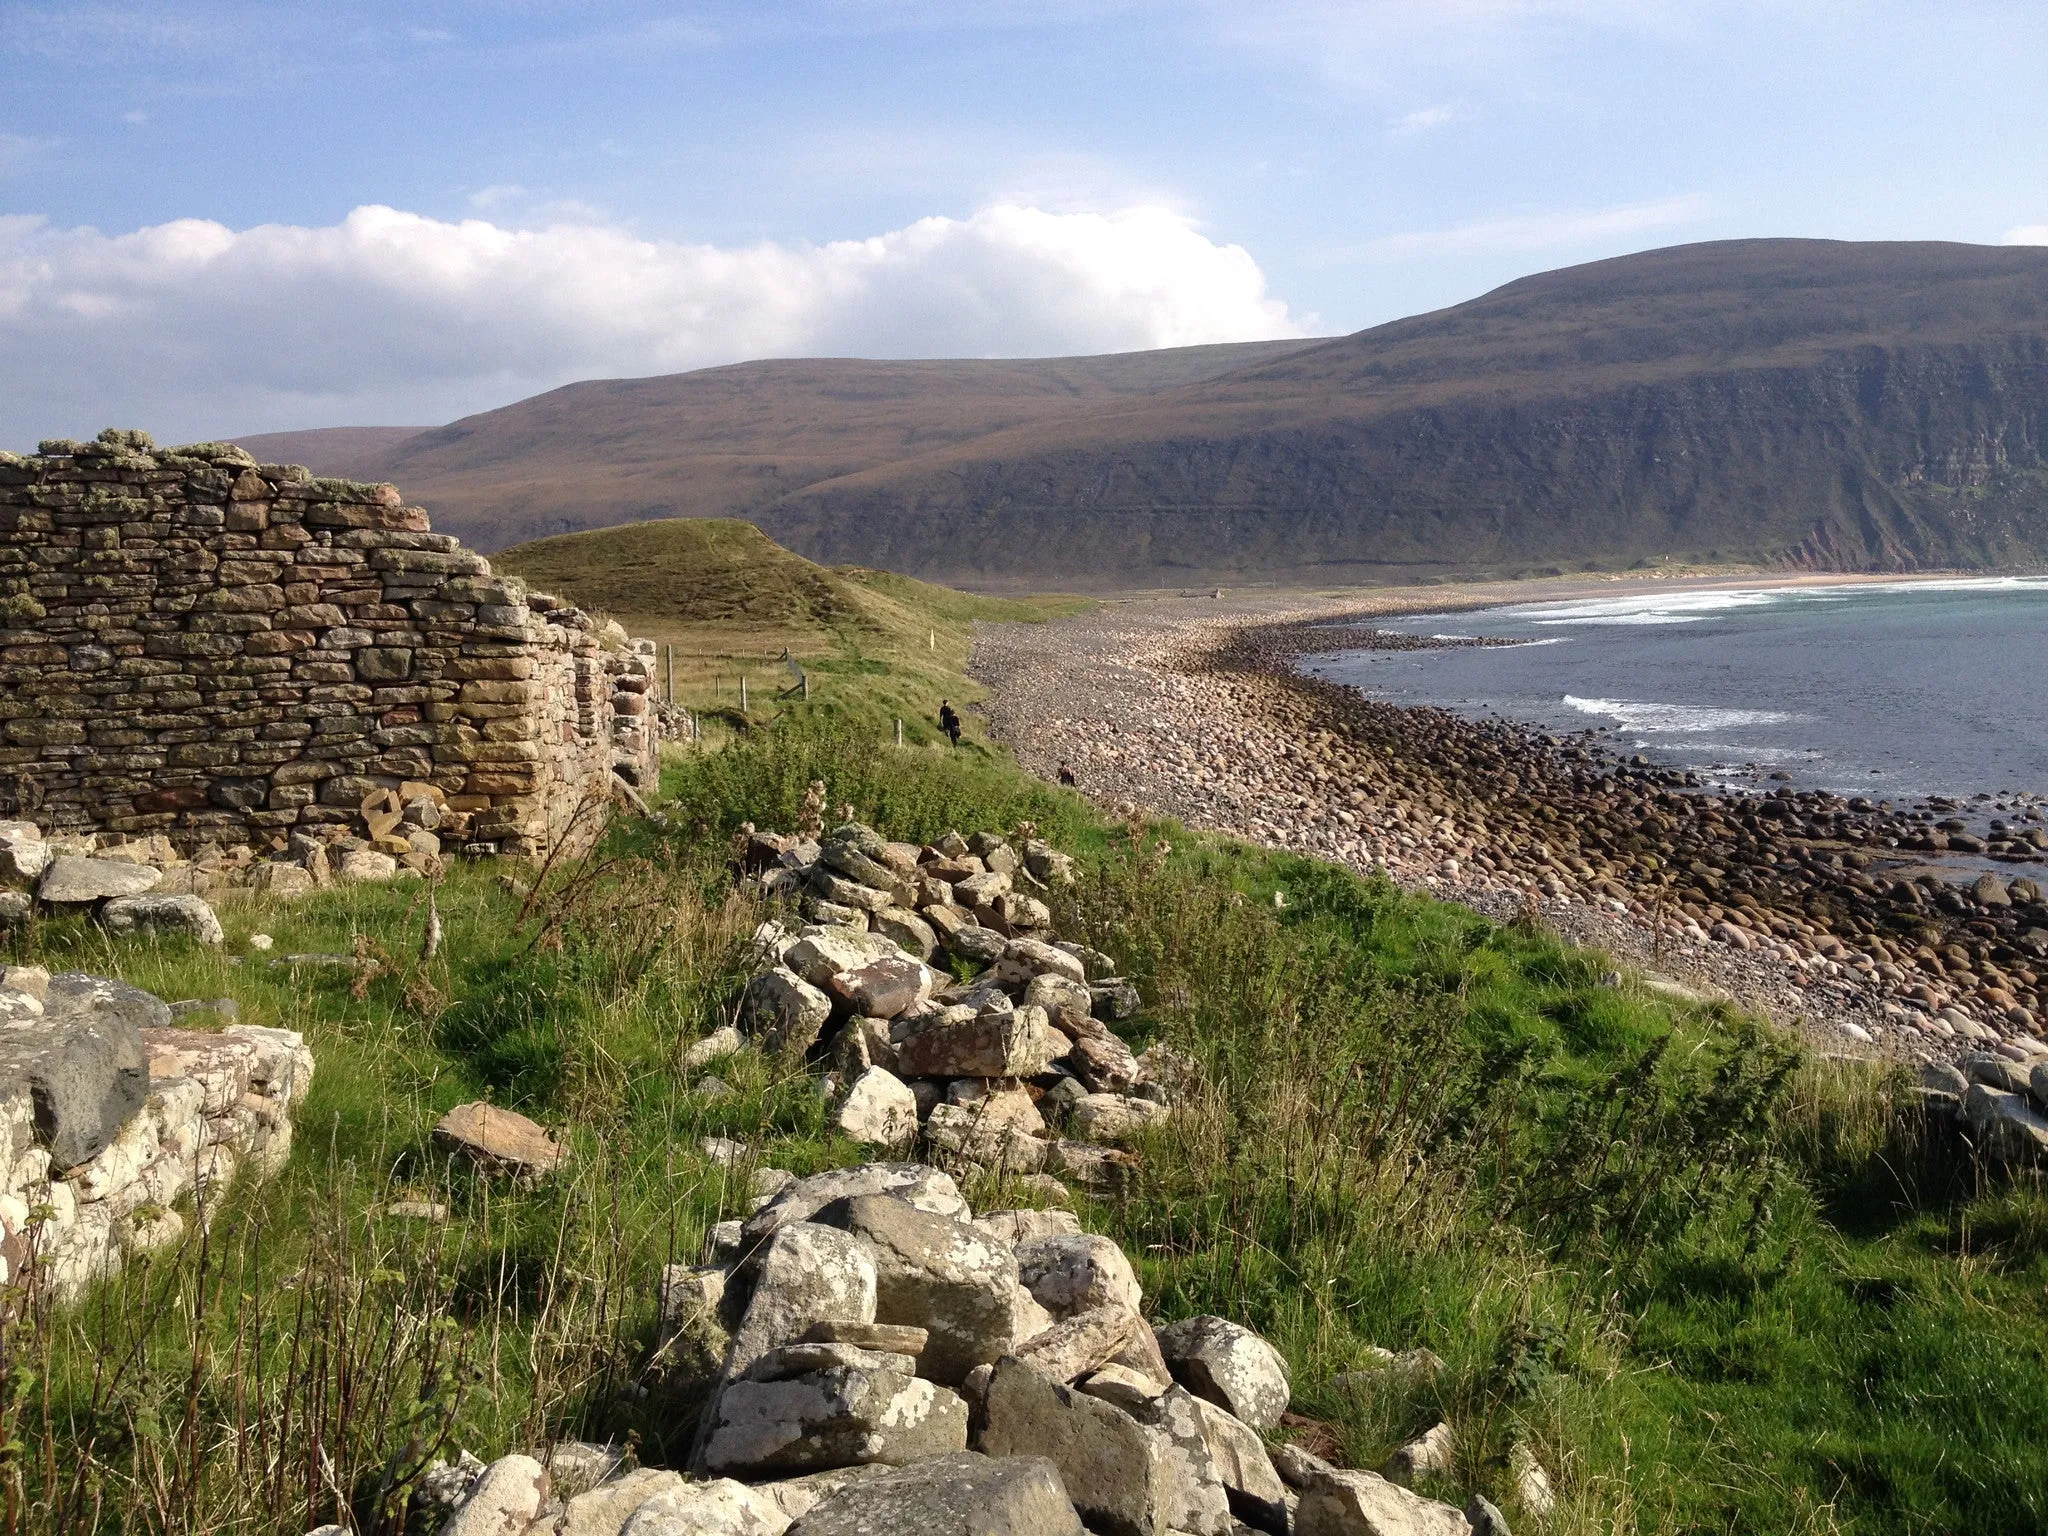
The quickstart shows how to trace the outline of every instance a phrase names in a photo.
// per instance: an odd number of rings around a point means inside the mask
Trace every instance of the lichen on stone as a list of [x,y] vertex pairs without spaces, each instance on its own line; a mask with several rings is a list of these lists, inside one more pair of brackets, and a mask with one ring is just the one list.
[[256,464],[253,456],[236,444],[209,441],[184,445],[164,451],[167,456],[195,459],[218,465],[229,465],[237,467],[252,467]]

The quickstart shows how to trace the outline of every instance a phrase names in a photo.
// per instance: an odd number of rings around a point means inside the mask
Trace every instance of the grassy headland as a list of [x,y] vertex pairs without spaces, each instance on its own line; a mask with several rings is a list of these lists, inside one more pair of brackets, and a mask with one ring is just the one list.
[[[939,739],[935,716],[942,697],[961,708],[981,691],[963,675],[974,622],[1038,622],[1080,610],[1086,600],[1056,597],[1016,600],[974,596],[877,569],[818,566],[783,549],[750,524],[730,519],[673,519],[542,539],[498,555],[497,567],[597,612],[616,618],[634,635],[654,639],[673,660],[674,701],[728,728],[744,730],[789,718],[883,726],[902,718],[907,741],[923,744]],[[785,650],[811,677],[811,698],[782,697],[797,681],[781,658]],[[738,684],[743,674],[749,679],[749,715],[739,713]]]
[[[660,820],[618,825],[598,857],[572,867],[456,866],[438,890],[447,940],[422,960],[423,891],[394,885],[224,906],[225,954],[175,942],[111,944],[78,922],[46,922],[18,939],[13,955],[120,975],[169,997],[234,997],[246,1019],[304,1030],[320,1063],[290,1166],[268,1186],[238,1190],[202,1241],[136,1266],[73,1309],[21,1318],[5,1334],[3,1512],[12,1531],[234,1531],[293,1536],[348,1509],[360,1530],[391,1530],[419,1464],[458,1444],[487,1456],[561,1436],[631,1436],[649,1463],[680,1454],[695,1423],[691,1390],[647,1369],[659,1265],[695,1255],[708,1222],[746,1210],[748,1170],[711,1164],[696,1139],[726,1134],[797,1172],[862,1159],[828,1131],[811,1078],[746,1052],[713,1068],[732,1092],[704,1094],[681,1054],[732,1013],[759,909],[731,895],[729,837],[742,824],[794,826],[809,783],[898,839],[1031,822],[1085,865],[1057,923],[1120,958],[1148,1002],[1133,1035],[1170,1040],[1201,1067],[1186,1104],[1119,1198],[1083,1202],[1088,1227],[1117,1236],[1138,1262],[1154,1316],[1220,1311],[1267,1333],[1293,1363],[1296,1406],[1360,1466],[1443,1418],[1458,1432],[1458,1463],[1433,1492],[1489,1491],[1523,1528],[1553,1531],[2038,1531],[2048,1520],[2048,1201],[2036,1181],[1987,1178],[1925,1128],[1904,1083],[1857,1065],[1804,1061],[1788,1041],[1718,1005],[1679,1005],[1608,977],[1603,957],[1324,865],[1157,823],[1117,824],[989,751],[889,746],[881,722],[934,687],[962,697],[959,675],[876,646],[870,667],[818,673],[811,707],[670,762]],[[484,1094],[562,1129],[576,1149],[572,1173],[527,1192],[470,1179],[431,1148],[428,1131],[446,1107]],[[1559,1485],[1560,1509],[1544,1524],[1513,1508],[1509,1455],[1528,1445]],[[971,606],[903,585],[895,634],[965,628]],[[265,964],[247,940],[261,930],[286,953],[360,953],[379,965],[353,974]],[[1434,1350],[1441,1373],[1346,1380],[1372,1347]],[[446,1203],[445,1225],[379,1214],[402,1197]]]

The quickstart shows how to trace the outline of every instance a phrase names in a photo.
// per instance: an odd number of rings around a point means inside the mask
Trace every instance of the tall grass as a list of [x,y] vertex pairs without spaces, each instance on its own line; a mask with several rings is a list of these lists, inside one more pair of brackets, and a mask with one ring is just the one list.
[[[661,820],[618,829],[596,856],[546,872],[457,869],[439,892],[449,938],[433,961],[419,959],[419,893],[355,888],[295,905],[224,906],[231,952],[259,925],[286,951],[361,949],[382,961],[368,981],[317,979],[168,943],[114,947],[79,924],[49,924],[19,942],[38,959],[119,972],[167,996],[235,996],[249,1018],[306,1029],[321,1063],[291,1165],[269,1187],[241,1189],[177,1251],[138,1264],[70,1310],[21,1289],[8,1294],[0,1482],[12,1531],[245,1532],[292,1536],[330,1518],[361,1532],[397,1530],[423,1464],[461,1447],[489,1456],[570,1436],[619,1438],[654,1465],[684,1454],[698,1399],[652,1355],[658,1271],[695,1255],[708,1223],[744,1211],[754,1161],[806,1172],[862,1155],[829,1134],[815,1086],[798,1067],[749,1053],[715,1064],[721,1095],[680,1066],[687,1045],[731,1017],[761,911],[731,895],[730,836],[743,824],[794,826],[809,786],[899,839],[1032,823],[1085,859],[1058,921],[1119,959],[1148,1001],[1128,1033],[1185,1058],[1181,1107],[1121,1191],[1082,1201],[1087,1222],[1127,1245],[1158,1317],[1220,1311],[1265,1331],[1293,1362],[1298,1432],[1367,1467],[1441,1418],[1457,1431],[1458,1464],[1426,1488],[1450,1498],[1481,1488],[1514,1511],[1513,1455],[1532,1448],[1560,1488],[1549,1531],[2015,1531],[2047,1527],[2048,1204],[2029,1178],[1989,1178],[1925,1119],[1903,1079],[1800,1056],[1781,1036],[1721,1009],[1683,1008],[1603,984],[1606,959],[1324,866],[1154,825],[1104,826],[1083,802],[978,753],[904,749],[830,726],[764,733],[675,765]],[[535,1114],[573,1144],[572,1172],[531,1190],[475,1179],[431,1147],[428,1129],[448,1106],[482,1094]],[[1369,1371],[1374,1347],[1435,1351],[1440,1373]],[[739,1169],[715,1167],[696,1146],[716,1134],[756,1149]],[[399,1196],[449,1205],[440,1226],[385,1214]]]
[[467,1217],[449,1226],[381,1214],[383,1203],[358,1205],[359,1168],[338,1164],[333,1149],[323,1170],[332,1199],[281,1203],[243,1196],[167,1254],[141,1258],[79,1306],[62,1309],[33,1285],[11,1292],[0,1344],[8,1456],[0,1471],[6,1530],[37,1533],[299,1531],[336,1519],[367,1533],[399,1530],[419,1473],[462,1443],[546,1445],[561,1435],[618,1419],[647,1311],[614,1204],[593,1169],[550,1196],[542,1213],[480,1187],[441,1189]]
[[[1140,1176],[1087,1217],[1133,1251],[1162,1316],[1213,1310],[1250,1322],[1283,1346],[1295,1368],[1297,1406],[1368,1467],[1441,1417],[1456,1427],[1460,1463],[1433,1490],[1451,1498],[1479,1486],[1512,1510],[1514,1448],[1531,1447],[1560,1486],[1550,1530],[2024,1530],[2048,1527],[2048,1452],[2028,1428],[2048,1405],[2041,1191],[2027,1176],[1989,1178],[1919,1106],[1900,1076],[1805,1057],[1788,1038],[1722,1007],[1683,1007],[1602,982],[1612,963],[1536,929],[1499,925],[1328,866],[1196,836],[1177,826],[1074,827],[1074,802],[1000,769],[792,734],[686,769],[677,792],[701,834],[793,823],[808,780],[899,838],[1038,820],[1091,854],[1089,878],[1062,904],[1060,923],[1120,959],[1149,1000],[1133,1038],[1168,1042],[1197,1066],[1184,1111],[1145,1147]],[[1446,1363],[1438,1376],[1362,1372],[1373,1347],[1433,1349]],[[1972,1404],[1963,1444],[1949,1403]]]
[[671,855],[682,845],[723,839],[745,823],[789,832],[799,824],[809,786],[816,780],[826,784],[828,824],[843,806],[895,838],[924,842],[951,830],[1010,830],[1027,820],[1063,847],[1085,854],[1106,847],[1106,831],[1081,797],[1047,786],[978,747],[892,746],[877,729],[840,720],[823,720],[736,741],[717,752],[690,757],[666,782],[665,816],[680,835],[665,843]]
[[[709,1223],[746,1209],[746,1174],[707,1165],[696,1138],[739,1130],[757,1137],[816,1125],[815,1094],[758,1064],[733,1072],[738,1092],[712,1105],[683,1092],[674,1070],[685,1046],[724,1019],[745,967],[755,914],[735,902],[705,903],[703,873],[609,852],[558,870],[532,893],[475,870],[458,870],[440,894],[450,936],[433,962],[421,961],[407,927],[414,892],[346,890],[295,906],[226,905],[231,950],[255,927],[276,932],[279,951],[361,951],[378,964],[352,982],[243,963],[176,942],[111,945],[82,924],[48,923],[22,940],[24,956],[125,974],[167,996],[236,996],[246,1017],[305,1029],[320,1062],[291,1163],[269,1186],[238,1186],[218,1209],[196,1214],[181,1245],[135,1261],[76,1305],[62,1306],[33,1279],[0,1292],[0,1530],[299,1533],[333,1519],[361,1532],[398,1531],[423,1467],[462,1448],[492,1454],[572,1436],[627,1437],[657,1461],[694,1415],[644,1378],[662,1265],[695,1258]],[[478,1093],[516,1103],[550,1124],[575,1150],[570,1173],[529,1190],[476,1176],[433,1149],[428,1133],[441,1110]],[[395,1202],[446,1207],[447,1223],[392,1213]]]

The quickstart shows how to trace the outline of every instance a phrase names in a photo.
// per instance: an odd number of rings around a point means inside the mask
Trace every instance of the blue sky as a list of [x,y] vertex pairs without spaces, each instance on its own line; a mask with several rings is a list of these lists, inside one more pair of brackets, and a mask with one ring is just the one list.
[[1750,235],[2048,242],[2048,6],[1987,0],[1916,4],[1820,0],[1441,0],[1428,4],[1110,0],[819,0],[778,5],[170,3],[0,7],[0,341],[18,363],[0,381],[0,443],[132,422],[170,436],[356,422],[433,422],[589,375],[660,372],[768,354],[999,355],[1342,332],[1461,300],[1524,273],[1651,246]]

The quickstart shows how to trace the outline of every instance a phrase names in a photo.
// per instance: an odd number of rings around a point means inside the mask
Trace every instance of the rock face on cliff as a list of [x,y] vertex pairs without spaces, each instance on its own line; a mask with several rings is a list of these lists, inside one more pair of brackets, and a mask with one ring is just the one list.
[[1527,278],[1462,306],[1370,330],[1116,412],[1018,430],[809,488],[763,509],[757,519],[772,535],[816,560],[862,560],[936,577],[1014,580],[1174,581],[1246,573],[1342,581],[1624,566],[1676,558],[1863,570],[2048,563],[2048,250],[1759,240],[1674,248]]
[[869,564],[971,585],[1107,586],[1255,575],[1331,582],[1632,566],[1671,558],[1871,570],[2048,563],[2048,249],[1768,239],[1675,247],[1529,277],[1452,308],[1331,340],[1031,363],[761,363],[654,380],[581,384],[411,438],[356,475],[399,473],[445,525],[486,550],[545,533],[669,516],[743,516],[810,559]]

